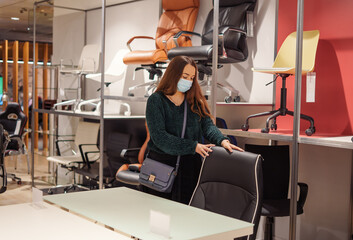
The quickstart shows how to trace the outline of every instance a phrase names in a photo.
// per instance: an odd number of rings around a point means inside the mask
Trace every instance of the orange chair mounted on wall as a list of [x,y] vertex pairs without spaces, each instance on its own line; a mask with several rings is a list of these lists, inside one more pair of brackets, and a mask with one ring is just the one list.
[[[145,96],[149,96],[149,91],[153,91],[156,87],[162,74],[163,65],[168,61],[167,53],[169,49],[176,47],[173,41],[174,35],[181,31],[193,31],[197,17],[199,8],[199,0],[162,0],[162,6],[164,11],[161,16],[158,25],[155,38],[148,36],[136,36],[130,39],[127,43],[130,52],[124,56],[123,62],[128,65],[133,64],[141,64],[141,67],[136,68],[135,71],[143,69],[147,70],[149,73],[149,79],[152,81],[129,88],[128,96],[134,96],[132,91],[138,88],[144,87],[148,87]],[[136,39],[146,39],[155,40],[156,49],[150,50],[132,50],[130,44]],[[184,36],[178,39],[179,46],[190,46],[192,45],[190,37]],[[157,80],[153,79],[157,76]]]

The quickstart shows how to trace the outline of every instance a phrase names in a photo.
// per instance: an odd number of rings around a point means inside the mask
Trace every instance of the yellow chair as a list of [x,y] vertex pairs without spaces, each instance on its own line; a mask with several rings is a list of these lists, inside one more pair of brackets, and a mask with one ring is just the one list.
[[[266,121],[266,127],[260,131],[264,133],[269,133],[269,123],[272,118],[273,122],[271,125],[271,130],[277,130],[276,117],[281,116],[289,115],[293,116],[293,111],[289,111],[286,106],[287,97],[286,80],[287,77],[295,74],[296,43],[296,32],[289,34],[283,43],[278,53],[272,68],[251,68],[255,72],[259,72],[273,74],[277,77],[282,77],[282,82],[281,95],[280,108],[276,110],[255,114],[248,116],[245,123],[241,128],[244,132],[249,129],[249,119],[251,118],[270,115]],[[319,37],[319,30],[315,30],[311,31],[303,31],[303,43],[302,66],[302,76],[314,70],[315,59]],[[310,127],[304,132],[309,136],[315,133],[314,119],[301,113],[300,117],[310,122]]]

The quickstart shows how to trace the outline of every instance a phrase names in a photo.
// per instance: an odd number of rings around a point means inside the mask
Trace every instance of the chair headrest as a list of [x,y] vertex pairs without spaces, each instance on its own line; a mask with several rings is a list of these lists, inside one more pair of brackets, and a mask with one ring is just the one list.
[[199,7],[199,0],[163,0],[162,5],[163,5],[163,9],[166,11],[178,10],[182,10],[188,8],[194,8]]
[[[16,114],[17,116],[22,112],[21,108],[19,104],[15,102],[9,102],[5,110],[2,114],[8,115],[8,116],[12,113]],[[12,120],[16,120],[18,119],[14,119]]]
[[246,3],[255,3],[258,1],[256,0],[219,0],[219,6],[222,7],[230,7],[235,6]]

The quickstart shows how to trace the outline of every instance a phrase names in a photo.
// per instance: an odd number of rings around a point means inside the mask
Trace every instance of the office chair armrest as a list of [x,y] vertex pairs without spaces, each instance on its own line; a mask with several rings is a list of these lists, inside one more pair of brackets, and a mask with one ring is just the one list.
[[83,159],[83,161],[87,163],[88,162],[88,158],[86,156],[86,158],[84,157],[88,154],[85,153],[91,153],[96,152],[98,151],[94,151],[84,152],[83,149],[84,146],[97,146],[97,144],[79,144],[78,147],[81,155]]
[[100,153],[100,151],[89,151],[84,153],[86,161],[87,164],[88,162],[88,164],[96,162],[98,159],[99,161],[99,157],[96,159],[90,160],[88,156],[90,154],[96,153]]
[[200,37],[201,37],[201,34],[195,32],[187,31],[179,31],[178,33],[174,35],[173,40],[176,46],[176,47],[180,47],[179,46],[177,41],[180,36],[185,35],[194,35]]
[[128,170],[136,172],[139,172],[141,168],[141,164],[130,164],[129,163]]
[[127,159],[127,158],[136,157],[137,159],[138,155],[138,154],[140,150],[140,148],[131,148],[127,149],[123,149],[120,154],[121,157]]
[[154,38],[149,36],[135,36],[128,40],[127,45],[128,48],[131,52],[132,50],[132,49],[130,45],[132,42],[133,41],[136,39],[149,39],[154,40]]
[[223,26],[221,30],[220,28],[219,34],[224,34],[229,31],[237,32],[245,35],[248,33],[246,31],[240,28],[238,28],[227,26]]
[[218,37],[219,41],[219,44],[221,48],[221,52],[220,50],[221,56],[219,57],[224,59],[227,58],[227,55],[224,44],[224,36],[228,31],[232,31],[240,33],[245,35],[247,34],[246,31],[243,30],[239,28],[237,28],[226,26],[227,27],[222,27],[222,29],[220,29]]
[[23,133],[22,136],[22,141],[23,141],[25,136],[33,131],[32,130],[32,129],[25,128]]
[[304,183],[298,182],[298,185],[300,189],[299,199],[298,201],[298,205],[299,205],[303,208],[307,197],[308,191],[308,185]]

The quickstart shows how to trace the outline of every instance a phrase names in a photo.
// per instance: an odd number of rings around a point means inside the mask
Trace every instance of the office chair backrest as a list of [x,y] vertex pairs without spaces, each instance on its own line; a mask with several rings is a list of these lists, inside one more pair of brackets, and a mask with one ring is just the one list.
[[114,76],[115,81],[125,80],[125,75],[127,67],[127,66],[123,61],[124,56],[130,51],[127,49],[121,49],[119,50],[118,50],[114,57],[105,73],[105,74]]
[[[302,68],[304,73],[308,72],[312,72],[314,69],[317,47],[320,33],[317,29],[312,31],[303,31],[303,47],[302,64]],[[282,44],[274,62],[273,68],[295,68],[296,50],[296,32],[289,34]]]
[[[228,27],[232,27],[246,31],[247,15],[247,11],[253,11],[256,4],[256,0],[219,0],[219,32]],[[228,31],[224,36],[224,46],[227,52],[228,57],[225,61],[230,63],[235,62],[245,61],[248,56],[248,50],[246,40],[246,35],[233,31]],[[213,8],[209,13],[205,22],[202,34],[202,45],[211,45],[213,41]]]
[[262,156],[264,160],[263,164],[264,194],[264,199],[274,200],[279,199],[288,199],[289,180],[290,164],[290,154],[288,145],[278,145],[274,146],[262,145],[257,145],[245,144],[245,150],[251,152],[258,154]]
[[[180,31],[193,31],[195,23],[197,18],[199,7],[199,0],[177,0],[179,1],[171,0],[162,0],[162,6],[164,10],[163,14],[161,16],[159,21],[155,39],[156,39],[156,49],[165,49],[165,45],[162,41],[167,40],[167,48],[168,50],[176,46],[173,41],[173,36]],[[191,46],[191,41],[189,37],[185,37],[183,36],[178,39],[179,46]]]
[[94,72],[98,72],[100,64],[100,49],[99,45],[91,44],[87,45],[85,45],[82,50],[78,65],[78,68],[84,71]]
[[108,140],[105,145],[105,151],[107,155],[107,161],[109,173],[109,177],[114,177],[118,169],[124,164],[130,163],[129,162],[129,161],[121,157],[121,153],[123,149],[125,149],[129,148],[129,146],[131,138],[131,134],[112,131],[113,132],[109,132],[108,136]]
[[6,111],[1,112],[0,115],[0,124],[2,124],[4,129],[11,135],[13,134],[16,135],[22,135],[24,131],[25,123],[26,125],[27,118],[24,113],[23,113],[19,104],[15,102],[9,102],[5,110]]
[[249,222],[254,223],[254,233],[249,239],[255,239],[256,233],[261,211],[262,201],[262,157],[253,153],[234,151],[230,153],[222,147],[214,147],[212,153],[204,161],[202,165],[198,183],[192,197],[189,205]]
[[[81,144],[89,144],[96,143],[98,137],[99,127],[99,123],[87,122],[83,121],[79,121],[75,134],[74,142],[77,147]],[[90,151],[96,151],[98,147],[92,146],[88,146],[84,148],[85,152]]]

